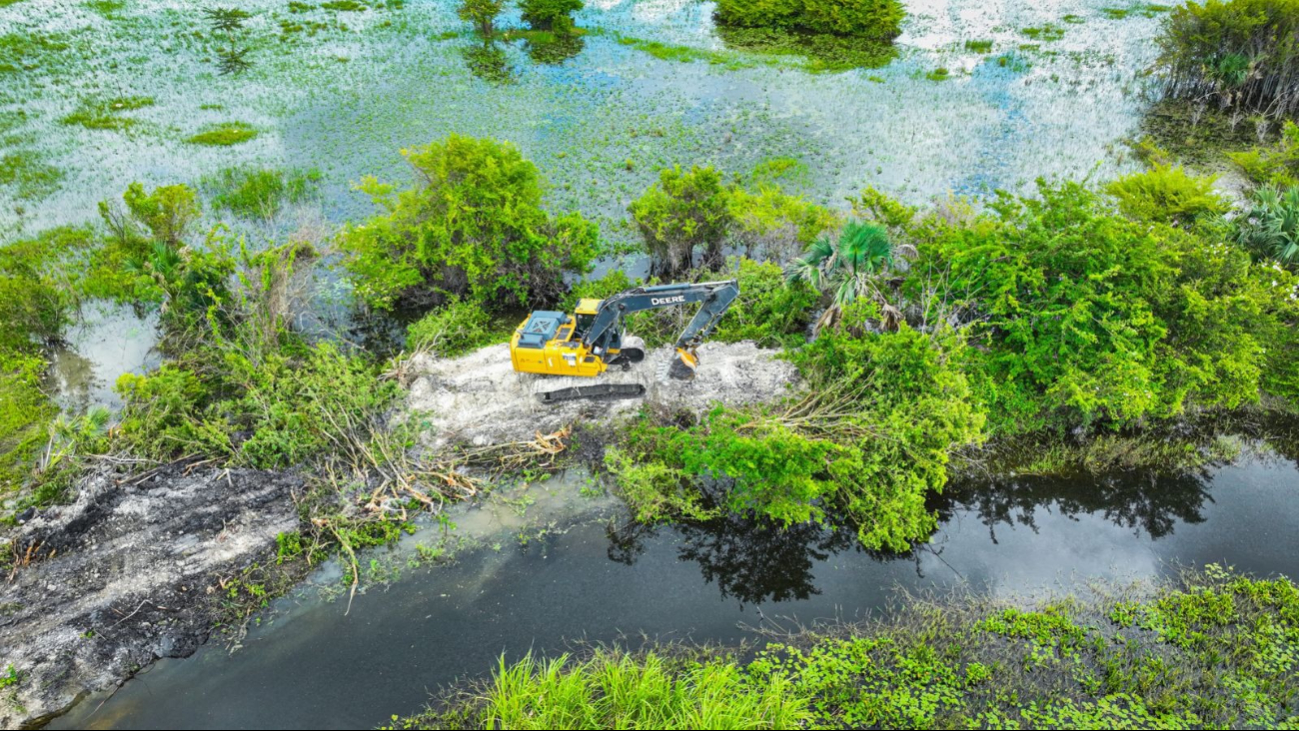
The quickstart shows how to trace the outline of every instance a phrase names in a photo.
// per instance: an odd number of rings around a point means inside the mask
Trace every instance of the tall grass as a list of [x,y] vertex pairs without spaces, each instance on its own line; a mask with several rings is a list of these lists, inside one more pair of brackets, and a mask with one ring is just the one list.
[[463,718],[465,725],[480,728],[543,729],[771,729],[799,727],[810,719],[807,698],[794,692],[792,681],[780,675],[754,683],[740,666],[722,661],[686,662],[651,653],[639,659],[623,652],[602,650],[582,662],[567,654],[547,661],[529,656],[511,665],[502,659],[494,677],[472,704],[473,710]]

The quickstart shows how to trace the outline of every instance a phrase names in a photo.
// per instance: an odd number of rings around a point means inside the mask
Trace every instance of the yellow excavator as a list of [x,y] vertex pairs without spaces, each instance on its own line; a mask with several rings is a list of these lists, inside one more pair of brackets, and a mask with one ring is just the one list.
[[[596,377],[615,364],[625,369],[645,358],[645,347],[641,338],[625,333],[624,316],[637,312],[701,303],[700,308],[676,342],[676,354],[669,368],[669,375],[682,381],[693,378],[698,362],[697,348],[716,328],[717,324],[739,294],[738,283],[735,279],[715,282],[672,284],[633,288],[603,300],[581,299],[573,314],[553,311],[534,311],[516,329],[509,344],[514,371],[546,375]],[[540,395],[542,401],[551,402],[581,398],[636,397],[644,393],[644,386],[636,384],[601,384],[563,389]]]

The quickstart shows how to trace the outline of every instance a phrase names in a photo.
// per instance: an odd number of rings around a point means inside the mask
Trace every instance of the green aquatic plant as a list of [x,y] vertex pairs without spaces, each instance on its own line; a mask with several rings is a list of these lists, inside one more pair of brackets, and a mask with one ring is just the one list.
[[1023,35],[1034,40],[1047,41],[1053,41],[1060,40],[1065,34],[1065,29],[1049,23],[1042,26],[1021,28],[1020,33]]
[[37,200],[47,197],[58,190],[65,173],[59,168],[46,162],[43,154],[30,150],[13,150],[0,155],[0,185],[11,189],[15,198],[21,200]]
[[229,211],[244,218],[272,219],[277,215],[285,203],[300,203],[311,197],[317,190],[322,175],[318,169],[285,171],[277,169],[244,166],[224,168],[215,176],[203,179],[203,187],[211,196],[213,208]]
[[75,111],[60,120],[64,125],[77,125],[94,130],[126,130],[138,123],[134,118],[122,116],[122,113],[144,108],[154,105],[153,97],[127,96],[104,100],[84,100]]
[[189,137],[185,141],[189,143],[207,146],[231,146],[244,143],[257,137],[258,131],[250,125],[242,122],[235,121],[212,125]]
[[[972,593],[946,597],[904,595],[880,616],[853,623],[829,622],[796,632],[767,633],[768,644],[756,652],[653,642],[639,654],[603,647],[578,660],[567,654],[547,662],[530,655],[510,666],[502,658],[492,677],[445,693],[420,716],[393,719],[392,728],[539,728],[546,724],[568,728],[683,728],[688,721],[710,728],[705,709],[715,728],[1287,728],[1295,722],[1292,702],[1299,680],[1295,669],[1299,591],[1289,579],[1256,579],[1210,564],[1204,570],[1134,587],[1092,582],[1099,590],[1076,596],[992,598]],[[697,672],[719,673],[725,667],[739,676],[717,700],[669,687],[699,682]],[[737,697],[734,707],[720,698]]]
[[965,40],[964,47],[966,50],[982,54],[986,54],[992,51],[994,44],[992,40]]
[[950,71],[945,67],[938,67],[925,74],[925,78],[931,81],[944,81],[950,78]]

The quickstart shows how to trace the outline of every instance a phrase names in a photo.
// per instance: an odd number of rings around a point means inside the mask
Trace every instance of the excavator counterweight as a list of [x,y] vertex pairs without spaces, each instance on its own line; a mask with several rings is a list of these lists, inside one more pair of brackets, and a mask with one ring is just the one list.
[[[699,303],[700,307],[676,342],[676,355],[668,370],[671,377],[686,380],[693,378],[698,364],[697,348],[716,328],[717,324],[739,294],[738,282],[734,279],[714,282],[673,284],[634,288],[602,300],[582,299],[572,314],[553,311],[534,311],[515,331],[510,346],[512,364],[516,371],[547,375],[597,377],[615,364],[626,367],[645,359],[645,346],[640,339],[625,332],[625,316],[637,312]],[[635,394],[629,386],[611,384],[607,386],[581,386],[544,394],[542,400],[548,402],[579,398],[636,396],[643,392],[643,387]]]

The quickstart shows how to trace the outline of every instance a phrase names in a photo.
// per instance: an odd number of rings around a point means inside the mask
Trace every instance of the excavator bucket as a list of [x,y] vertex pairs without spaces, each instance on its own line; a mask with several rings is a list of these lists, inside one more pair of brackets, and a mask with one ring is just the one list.
[[695,376],[698,363],[698,357],[693,353],[682,348],[678,348],[676,354],[669,367],[669,376],[678,380],[692,380]]

